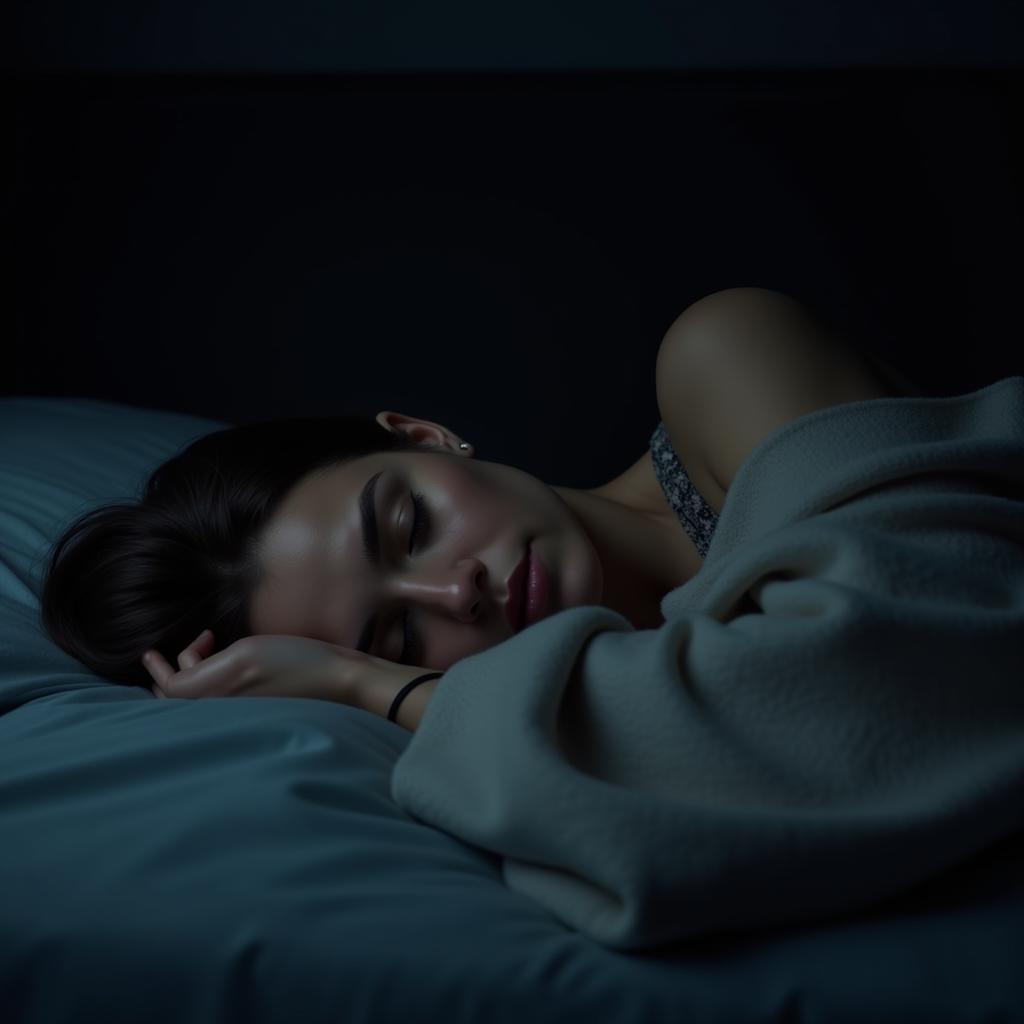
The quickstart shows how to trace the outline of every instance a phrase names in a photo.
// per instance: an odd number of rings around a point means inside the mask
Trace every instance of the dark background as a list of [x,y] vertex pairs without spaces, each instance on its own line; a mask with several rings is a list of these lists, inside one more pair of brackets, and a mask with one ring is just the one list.
[[732,286],[776,287],[808,303],[863,349],[878,354],[935,394],[961,394],[1023,370],[1022,35],[1012,3],[714,5],[629,4],[378,4],[104,3],[44,2],[16,4],[6,15],[2,102],[14,159],[4,161],[3,243],[10,257],[0,394],[87,396],[244,422],[271,416],[398,411],[441,422],[475,444],[477,458],[518,465],[552,484],[586,487],[603,483],[640,457],[658,420],[654,378],[657,347],[674,317],[703,295]]

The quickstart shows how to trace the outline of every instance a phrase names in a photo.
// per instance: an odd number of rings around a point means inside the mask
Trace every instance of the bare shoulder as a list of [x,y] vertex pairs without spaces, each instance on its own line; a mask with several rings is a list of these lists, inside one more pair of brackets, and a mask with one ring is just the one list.
[[[715,292],[688,306],[668,328],[657,353],[656,388],[659,411],[669,438],[691,481],[712,509],[720,514],[736,472],[761,441],[782,425],[809,412],[835,404],[903,394],[922,394],[921,390],[880,360],[859,351],[805,304],[784,293],[764,288],[742,287]],[[659,484],[649,447],[625,471],[595,492],[670,524],[678,521]]]
[[804,304],[783,293],[763,288],[733,288],[712,294],[691,305],[672,323],[659,348],[657,367],[658,403],[667,432],[678,452],[687,448],[696,468],[707,473],[724,496],[739,468],[761,441],[788,422],[819,409],[843,403],[890,396],[894,393],[879,377],[872,363]]

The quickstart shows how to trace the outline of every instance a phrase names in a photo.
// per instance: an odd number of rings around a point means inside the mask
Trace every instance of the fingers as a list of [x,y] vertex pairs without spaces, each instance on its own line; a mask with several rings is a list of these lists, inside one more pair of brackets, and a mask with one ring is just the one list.
[[178,655],[179,670],[177,670],[155,649],[146,650],[142,657],[142,663],[154,681],[153,693],[159,697],[167,697],[169,693],[169,682],[177,671],[192,668],[209,655],[213,648],[214,634],[208,629],[204,629],[193,642]]
[[209,650],[212,649],[213,633],[208,629],[204,629],[196,639],[178,655],[179,666],[183,669],[192,667],[209,654]]
[[175,671],[157,650],[152,649],[146,651],[142,657],[143,664],[157,685],[163,688]]

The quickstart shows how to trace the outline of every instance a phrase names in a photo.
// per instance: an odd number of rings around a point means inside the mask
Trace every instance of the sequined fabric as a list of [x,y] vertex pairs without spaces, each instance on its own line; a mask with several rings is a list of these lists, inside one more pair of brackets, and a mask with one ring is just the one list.
[[718,521],[718,515],[707,503],[692,482],[677,455],[667,434],[664,423],[660,422],[651,438],[650,445],[655,473],[666,497],[703,559],[706,555]]

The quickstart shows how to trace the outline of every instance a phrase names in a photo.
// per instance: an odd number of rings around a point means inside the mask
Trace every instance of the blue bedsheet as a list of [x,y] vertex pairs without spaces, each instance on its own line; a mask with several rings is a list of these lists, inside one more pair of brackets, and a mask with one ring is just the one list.
[[389,797],[390,770],[412,734],[362,710],[314,700],[257,698],[158,701],[141,688],[118,687],[94,676],[49,641],[39,626],[37,594],[46,548],[69,519],[93,504],[136,497],[147,473],[188,441],[222,425],[209,420],[88,400],[0,398],[0,984],[0,1019],[21,1022],[329,1022],[621,1022],[975,1022],[1024,1021],[1024,838],[1001,844],[975,861],[881,908],[832,923],[695,942],[634,956],[615,952],[586,939],[503,885],[497,859],[406,816]]

